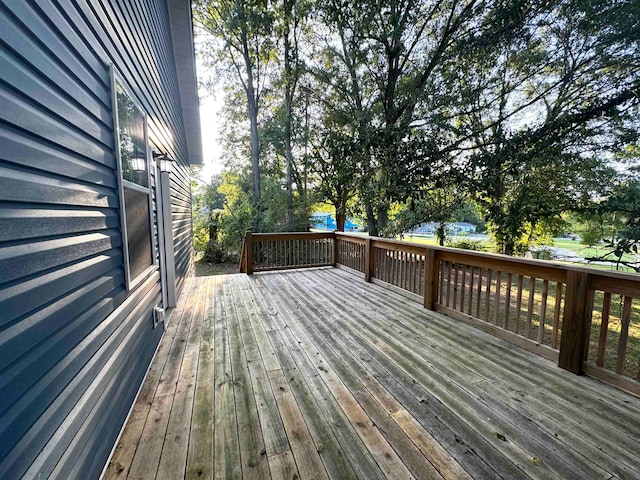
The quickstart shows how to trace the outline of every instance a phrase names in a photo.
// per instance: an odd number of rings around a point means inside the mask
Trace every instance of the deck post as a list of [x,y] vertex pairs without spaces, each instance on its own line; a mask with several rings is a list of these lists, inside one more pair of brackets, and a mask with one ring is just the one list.
[[371,282],[371,280],[374,275],[375,263],[375,259],[373,254],[372,256],[372,241],[371,237],[367,237],[365,241],[365,253],[364,264],[365,282]]
[[558,366],[579,375],[583,375],[583,361],[586,359],[589,339],[594,296],[593,291],[589,289],[589,273],[568,270],[567,275],[565,304],[560,345]]
[[252,231],[247,231],[245,235],[246,257],[246,271],[247,275],[252,275],[254,266],[253,249]]
[[434,249],[427,248],[425,254],[424,292],[423,293],[424,306],[426,309],[433,310],[435,309],[435,303],[438,293],[438,289],[439,263]]
[[338,263],[338,234],[337,236],[335,229],[333,232],[333,246],[332,259],[332,263],[334,268],[337,267]]

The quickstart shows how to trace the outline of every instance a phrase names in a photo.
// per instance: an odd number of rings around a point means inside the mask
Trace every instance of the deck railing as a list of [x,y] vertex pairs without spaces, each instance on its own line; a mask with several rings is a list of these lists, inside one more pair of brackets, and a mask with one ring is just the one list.
[[380,284],[416,301],[422,302],[425,308],[440,312],[477,327],[557,362],[559,366],[577,374],[588,374],[640,395],[640,278],[636,275],[443,247],[433,247],[402,241],[337,232],[312,233],[246,234],[241,270],[249,274],[253,272],[334,265],[362,275],[366,281]]

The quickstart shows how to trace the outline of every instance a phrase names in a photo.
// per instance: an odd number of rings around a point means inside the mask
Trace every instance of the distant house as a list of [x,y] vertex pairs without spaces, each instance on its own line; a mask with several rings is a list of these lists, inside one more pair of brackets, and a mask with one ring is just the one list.
[[202,162],[190,3],[186,0],[61,1],[5,2],[0,10],[0,293],[0,478],[98,478],[110,455],[163,333],[163,312],[176,304],[176,299],[193,268],[189,166]]
[[[452,223],[448,223],[445,225],[446,235],[454,235],[475,233],[477,229],[476,225],[466,222],[456,222]],[[440,225],[440,222],[427,222],[421,224],[408,233],[410,234],[436,235],[435,234]]]
[[[311,217],[312,228],[317,229],[336,230],[337,226],[336,220],[332,214],[324,212],[315,212]],[[345,226],[344,228],[345,232],[356,231],[361,230],[361,226],[354,222],[353,219],[347,218],[345,222]]]
[[448,227],[451,228],[454,233],[467,233],[467,234],[476,232],[477,226],[473,224],[466,222],[456,222],[448,225]]

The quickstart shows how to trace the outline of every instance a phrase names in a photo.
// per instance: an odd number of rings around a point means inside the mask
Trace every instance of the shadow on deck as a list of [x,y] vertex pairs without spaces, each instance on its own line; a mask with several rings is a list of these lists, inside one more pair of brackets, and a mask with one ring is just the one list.
[[463,323],[424,309],[421,305],[339,269],[325,268],[300,271],[196,278],[186,287],[104,478],[328,478],[515,478],[640,478],[640,399],[588,378],[575,376],[549,361]]

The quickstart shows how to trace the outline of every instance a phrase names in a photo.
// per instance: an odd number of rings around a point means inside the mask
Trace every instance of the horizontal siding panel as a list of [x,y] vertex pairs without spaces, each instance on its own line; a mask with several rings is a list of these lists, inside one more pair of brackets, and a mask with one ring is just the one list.
[[[22,21],[28,21],[31,28],[31,32],[6,6],[0,5],[0,36],[15,53],[28,61],[45,78],[53,85],[62,86],[69,94],[73,101],[83,105],[89,112],[100,106],[107,106],[111,104],[109,92],[103,83],[99,82],[92,75],[82,74],[86,72],[84,65],[71,55],[65,55],[65,48],[50,33],[49,29],[44,27],[40,19],[32,14],[31,10],[25,2],[16,0],[4,0],[11,4],[14,11]],[[100,104],[96,104],[96,100],[100,100]],[[45,38],[49,42],[42,42]],[[57,59],[58,55],[64,58]]]
[[84,156],[89,159],[94,159],[99,162],[107,164],[115,163],[112,150],[85,135],[83,131],[72,127],[50,115],[44,110],[13,93],[0,88],[0,119],[10,124],[32,133],[47,140]]
[[0,242],[23,240],[48,236],[72,235],[79,233],[119,228],[120,224],[118,211],[114,209],[108,210],[68,209],[22,208],[7,208],[0,204]]
[[[70,379],[74,377],[80,369],[95,352],[109,334],[109,330],[99,329],[99,325],[122,303],[126,296],[126,292],[122,286],[118,286],[92,307],[80,315],[46,339],[24,356],[4,370],[0,379],[0,395],[3,399],[5,410],[9,408],[42,378],[46,376],[48,379],[44,381],[46,385],[66,385]],[[51,369],[57,365],[61,366],[51,373]],[[67,360],[64,365],[60,364],[67,355]],[[53,398],[56,393],[48,392]]]
[[[96,44],[90,46],[82,39],[78,28],[70,22],[66,11],[61,11],[54,1],[48,2],[38,2],[32,6],[38,14],[51,30],[57,32],[58,37],[73,50],[73,54],[77,60],[86,65],[88,70],[98,83],[97,83],[91,93],[102,91],[104,92],[96,95],[101,99],[103,104],[110,110],[111,104],[110,82],[108,80],[108,65],[104,60],[105,56],[100,54]],[[20,0],[11,0],[18,3]],[[88,87],[88,82],[84,84]]]
[[0,309],[3,313],[3,321],[9,323],[30,312],[41,308],[48,303],[71,292],[96,278],[100,278],[117,268],[121,268],[123,260],[120,250],[114,250],[106,253],[68,266],[0,290]]
[[114,145],[113,126],[111,110],[104,107],[97,112],[98,118],[88,113],[75,104],[67,95],[59,91],[37,76],[37,72],[31,70],[19,63],[19,59],[5,52],[0,51],[0,80],[10,84],[23,95],[29,98],[29,101],[49,111],[50,114],[63,122],[69,124],[107,146]]
[[44,308],[14,324],[0,332],[0,370],[4,369],[42,341],[54,333],[115,289],[123,282],[122,274],[118,272],[108,275],[99,278],[68,295],[67,297]]
[[[90,28],[90,32],[97,37],[111,59],[116,63],[128,82],[130,88],[139,100],[146,111],[155,113],[149,119],[151,132],[160,134],[159,142],[170,148],[171,152],[179,158],[186,157],[186,139],[182,138],[176,138],[171,132],[184,131],[180,119],[171,118],[167,113],[166,104],[176,101],[165,95],[162,86],[149,77],[149,69],[139,67],[144,64],[143,58],[136,56],[136,51],[131,44],[127,44],[127,49],[118,50],[113,42],[121,43],[123,38],[117,17],[101,1],[89,4],[79,3],[73,6],[80,11]],[[158,32],[148,32],[149,37],[157,39]],[[156,125],[161,127],[160,131],[153,130]],[[173,149],[178,144],[178,150]],[[63,5],[68,2],[60,1]],[[162,128],[162,124],[167,126]]]
[[[76,261],[114,249],[121,247],[122,243],[122,238],[119,230],[110,230],[103,233],[93,233],[11,246],[0,248],[0,269],[3,273],[3,280],[6,282],[50,269],[71,262]],[[0,326],[3,322],[0,316]]]
[[0,129],[0,143],[4,146],[0,153],[0,159],[15,164],[40,170],[81,181],[86,184],[95,184],[116,189],[117,184],[115,158],[110,157],[110,162],[104,165],[66,151],[50,143],[21,131],[5,126]]
[[7,168],[6,166],[0,165],[0,200],[7,201],[31,203],[40,203],[70,205],[82,205],[100,208],[111,207],[118,207],[119,203],[116,190],[108,190],[98,186],[92,187],[70,182]]

